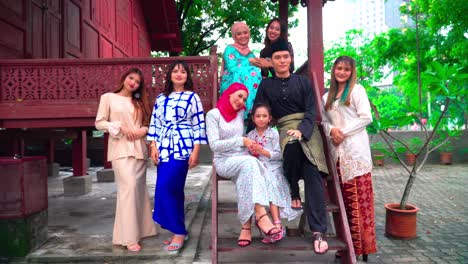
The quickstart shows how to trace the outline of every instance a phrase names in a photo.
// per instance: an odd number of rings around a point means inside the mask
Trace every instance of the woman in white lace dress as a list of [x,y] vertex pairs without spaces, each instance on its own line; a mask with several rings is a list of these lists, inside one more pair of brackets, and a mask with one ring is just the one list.
[[336,163],[341,185],[341,189],[346,210],[356,256],[363,255],[363,259],[367,261],[367,255],[377,251],[375,229],[374,202],[371,174],[372,162],[368,135],[365,127],[372,122],[370,104],[365,89],[360,85],[356,84],[356,68],[354,59],[347,56],[340,56],[334,63],[331,74],[331,82],[329,92],[323,96],[324,105],[323,122],[325,133],[329,137],[332,155]]
[[252,147],[252,140],[243,136],[244,132],[244,125],[243,116],[245,108],[245,102],[248,96],[248,91],[244,84],[238,83],[233,83],[222,95],[218,101],[217,107],[208,112],[206,118],[206,129],[209,145],[214,154],[213,163],[218,174],[222,177],[231,179],[236,184],[238,211],[238,216],[242,225],[240,235],[238,241],[238,246],[243,247],[247,246],[251,244],[251,218],[255,213],[255,222],[258,228],[264,233],[266,238],[272,242],[282,239],[282,231],[273,224],[267,213],[266,207],[272,199],[267,186],[267,172],[265,167],[259,160],[248,153],[247,148]]

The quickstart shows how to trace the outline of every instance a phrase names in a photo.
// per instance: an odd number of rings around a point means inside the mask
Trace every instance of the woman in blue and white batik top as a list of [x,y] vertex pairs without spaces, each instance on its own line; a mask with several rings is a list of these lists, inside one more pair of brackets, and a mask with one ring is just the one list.
[[175,234],[170,241],[165,241],[167,251],[177,251],[182,247],[188,233],[185,227],[184,202],[184,188],[188,169],[197,165],[199,156],[200,144],[207,144],[203,106],[199,97],[193,90],[193,83],[190,76],[188,65],[182,61],[175,61],[170,65],[166,76],[164,92],[157,96],[151,119],[147,138],[151,143],[151,158],[157,166],[157,180],[156,185],[153,218],[161,227]]

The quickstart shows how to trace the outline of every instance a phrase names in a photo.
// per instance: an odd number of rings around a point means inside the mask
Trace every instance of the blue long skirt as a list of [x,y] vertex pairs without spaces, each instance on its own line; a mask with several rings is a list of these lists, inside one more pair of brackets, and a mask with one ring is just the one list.
[[153,220],[158,223],[161,227],[170,231],[175,234],[182,235],[187,235],[188,233],[185,227],[184,200],[185,200],[184,190],[188,169],[188,160],[177,160],[171,155],[168,162],[159,162],[157,169],[157,180],[154,198],[155,200],[154,205]]

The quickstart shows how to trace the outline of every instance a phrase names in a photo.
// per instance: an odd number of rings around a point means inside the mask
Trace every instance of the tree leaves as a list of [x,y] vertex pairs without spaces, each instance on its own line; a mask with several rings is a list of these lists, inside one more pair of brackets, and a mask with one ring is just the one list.
[[[235,21],[244,21],[249,25],[251,33],[251,42],[263,42],[263,40],[266,24],[274,17],[278,16],[279,9],[279,5],[270,1],[256,0],[242,1],[244,0],[231,0],[227,1],[215,0],[211,1],[201,0],[176,0],[177,8],[184,46],[184,50],[183,55],[191,56],[200,55],[217,42],[221,38],[230,36],[230,28]],[[297,9],[297,7],[289,7],[290,17]],[[293,20],[289,26],[297,25],[297,21]]]

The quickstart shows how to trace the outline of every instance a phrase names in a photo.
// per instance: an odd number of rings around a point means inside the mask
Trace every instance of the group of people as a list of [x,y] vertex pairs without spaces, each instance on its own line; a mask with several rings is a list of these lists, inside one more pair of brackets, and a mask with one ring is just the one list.
[[[101,96],[96,122],[97,129],[110,133],[108,159],[114,168],[118,190],[113,239],[113,244],[122,245],[132,252],[141,250],[139,239],[157,234],[154,222],[173,233],[172,238],[164,241],[166,251],[178,251],[189,237],[184,222],[184,188],[188,170],[197,165],[201,144],[208,144],[213,152],[213,164],[218,175],[232,180],[236,184],[238,215],[241,226],[237,245],[243,248],[252,243],[252,220],[263,235],[261,242],[268,244],[278,242],[286,236],[281,219],[293,220],[304,211],[307,217],[315,253],[324,255],[329,249],[324,235],[328,229],[323,178],[328,172],[321,138],[316,121],[316,115],[322,115],[322,122],[338,172],[356,256],[376,253],[376,242],[371,172],[372,166],[369,143],[365,128],[372,120],[369,102],[364,88],[356,83],[356,65],[352,58],[345,56],[339,57],[332,66],[330,90],[323,96],[323,110],[317,107],[312,84],[307,77],[293,74],[293,47],[286,39],[286,26],[278,19],[272,19],[266,27],[265,47],[257,59],[249,48],[250,34],[249,28],[244,22],[235,22],[231,31],[234,43],[225,48],[219,98],[216,106],[205,115],[200,98],[194,91],[189,66],[183,61],[175,61],[170,65],[166,75],[164,91],[157,97],[151,114],[141,71],[135,68],[125,73],[117,90]],[[157,178],[152,219],[149,199],[146,187],[146,158],[148,154],[145,139],[150,142],[150,157],[157,166]],[[304,182],[304,204],[301,199],[298,182],[302,178]]]

